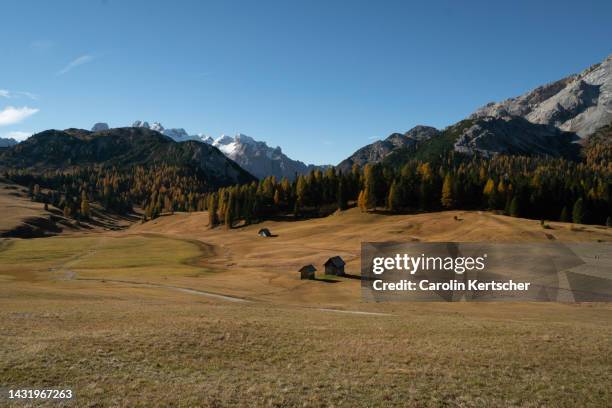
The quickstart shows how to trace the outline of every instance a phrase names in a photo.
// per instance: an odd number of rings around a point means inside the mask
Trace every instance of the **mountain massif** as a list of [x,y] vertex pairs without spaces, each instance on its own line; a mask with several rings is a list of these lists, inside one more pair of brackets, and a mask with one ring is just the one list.
[[163,134],[171,138],[177,142],[192,141],[205,141],[205,137],[203,134],[197,135],[190,135],[182,128],[165,128],[161,123],[157,122],[153,122],[150,124],[146,121],[136,120],[132,125],[132,127],[139,128],[143,128],[153,130]]
[[[450,150],[470,155],[477,154],[488,156],[499,154],[524,155],[542,155],[556,157],[575,158],[587,138],[612,122],[612,56],[608,56],[604,61],[576,74],[537,88],[520,96],[511,98],[499,103],[492,102],[478,109],[466,119],[437,132],[431,130],[418,140],[406,137],[411,131],[404,135],[393,134],[386,139],[363,147],[338,165],[341,170],[346,171],[354,164],[378,163],[384,160],[397,162],[412,157],[431,159]],[[433,129],[421,126],[416,128]]]
[[554,126],[562,130],[576,133],[579,137],[585,137],[612,122],[612,54],[602,62],[592,66],[578,74],[569,76],[558,81],[541,86],[523,95],[505,100],[499,103],[489,103],[472,114],[471,118],[514,116],[520,116],[535,124],[544,124]]
[[116,128],[95,132],[80,129],[50,130],[36,134],[19,144],[1,153],[0,160],[0,168],[28,169],[32,171],[65,170],[94,166],[109,166],[124,168],[140,165],[144,166],[161,164],[186,167],[203,174],[211,185],[220,186],[253,181],[254,177],[234,162],[228,159],[217,149],[204,143],[194,142],[177,143],[172,139],[153,130],[145,128],[127,127],[129,128]]
[[385,139],[377,141],[361,148],[339,164],[338,169],[344,172],[350,171],[353,165],[356,164],[360,167],[368,163],[376,163],[381,161],[391,153],[396,150],[412,146],[419,142],[425,141],[441,133],[435,128],[427,126],[417,126],[403,134],[393,133]]
[[308,165],[300,161],[293,160],[284,154],[279,146],[274,148],[270,147],[263,141],[258,141],[244,134],[239,134],[234,137],[224,135],[213,141],[207,140],[207,142],[218,148],[228,157],[235,161],[247,171],[259,178],[263,178],[267,176],[274,176],[279,180],[284,177],[291,181],[294,180],[296,175],[304,175],[317,168],[324,168],[325,166]]
[[190,135],[182,128],[165,128],[158,122],[150,123],[138,120],[133,123],[131,127],[151,129],[161,133],[178,142],[193,141],[203,142],[218,148],[229,158],[237,163],[244,169],[259,178],[264,178],[268,176],[274,176],[279,180],[283,177],[293,181],[296,175],[307,174],[314,169],[328,167],[311,165],[290,158],[284,154],[279,146],[274,148],[269,146],[265,142],[256,140],[244,134],[238,134],[233,137],[225,135],[215,139],[203,134]]

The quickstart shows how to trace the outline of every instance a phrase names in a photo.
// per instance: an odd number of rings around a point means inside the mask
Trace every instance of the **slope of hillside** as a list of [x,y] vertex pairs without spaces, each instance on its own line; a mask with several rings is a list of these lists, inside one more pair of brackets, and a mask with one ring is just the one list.
[[504,116],[506,117],[487,117],[475,119],[472,125],[464,131],[454,143],[454,151],[470,154],[479,153],[486,155],[497,154],[522,155],[530,156],[535,155],[558,157],[574,158],[578,157],[579,145],[574,143],[578,138],[574,133],[564,132],[553,126],[542,124],[534,124],[521,117]]
[[211,183],[219,186],[247,182],[254,180],[252,176],[235,163],[227,158],[217,149],[204,143],[196,142],[177,143],[170,138],[150,129],[142,128],[116,128],[97,132],[91,132],[79,129],[49,130],[34,135],[27,140],[2,153],[0,167],[23,168],[38,170],[68,169],[81,166],[106,165],[124,167],[164,163],[180,166],[188,166],[203,172]]
[[374,142],[359,149],[345,160],[338,164],[337,168],[343,172],[347,172],[351,170],[352,166],[356,164],[361,167],[368,163],[372,164],[380,162],[393,152],[405,148],[409,148],[420,142],[424,141],[437,136],[440,132],[436,129],[432,127],[419,125],[415,127],[403,134],[397,133],[393,133],[385,139]]
[[612,123],[601,128],[587,138],[584,144],[583,154],[588,162],[595,162],[600,163],[603,167],[608,166],[609,163],[612,163]]
[[44,204],[30,201],[27,197],[27,189],[4,180],[0,180],[0,213],[3,215],[0,218],[0,237],[11,236],[43,236],[47,233],[57,232],[59,229],[50,219],[50,213],[44,210]]
[[[153,233],[185,239],[191,239],[206,243],[210,254],[204,262],[205,267],[222,273],[182,282],[188,285],[200,285],[216,292],[289,303],[323,303],[328,305],[350,303],[360,300],[360,280],[346,279],[341,284],[324,286],[299,281],[297,271],[301,266],[312,263],[322,272],[323,264],[329,257],[339,255],[347,262],[346,271],[352,275],[360,275],[360,242],[409,241],[436,242],[545,242],[556,240],[565,242],[594,241],[598,240],[612,242],[612,228],[586,226],[574,231],[568,223],[550,223],[550,229],[543,229],[538,221],[515,218],[484,212],[454,211],[409,215],[363,214],[357,208],[323,218],[301,221],[271,221],[232,230],[221,228],[207,229],[208,217],[206,212],[176,214],[145,223],[133,225],[126,233]],[[261,228],[268,228],[276,237],[260,238],[256,232]]]
[[13,237],[22,238],[45,237],[61,234],[68,234],[82,232],[98,232],[106,230],[117,230],[126,228],[138,219],[133,214],[121,216],[104,211],[100,206],[92,204],[90,217],[77,223],[75,220],[64,217],[61,210],[50,205],[46,210],[43,203],[31,201],[28,196],[28,188],[0,179],[0,223],[0,237]]

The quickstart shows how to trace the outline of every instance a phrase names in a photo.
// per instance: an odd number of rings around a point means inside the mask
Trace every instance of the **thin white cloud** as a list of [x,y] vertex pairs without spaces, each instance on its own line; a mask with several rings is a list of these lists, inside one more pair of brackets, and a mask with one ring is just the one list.
[[59,71],[58,71],[57,75],[62,75],[81,65],[91,62],[95,58],[91,55],[82,55],[68,63],[64,68]]
[[17,91],[11,91],[4,89],[0,89],[0,97],[7,98],[18,98],[23,97],[28,98],[34,100],[38,100],[38,95],[29,92]]
[[4,135],[5,138],[14,139],[18,141],[22,141],[28,138],[32,135],[32,132],[16,131],[10,131]]
[[45,51],[49,50],[55,46],[54,42],[50,40],[46,40],[42,39],[44,40],[36,40],[31,42],[30,44],[30,48],[34,50],[41,51]]
[[16,108],[11,106],[7,106],[2,110],[0,112],[0,126],[5,126],[14,124],[19,123],[25,119],[33,115],[40,110],[36,108],[32,108],[25,106],[20,108]]
[[25,92],[21,91],[22,92],[16,92],[17,95],[26,97],[27,98],[34,100],[38,100],[39,99],[38,95],[29,92]]

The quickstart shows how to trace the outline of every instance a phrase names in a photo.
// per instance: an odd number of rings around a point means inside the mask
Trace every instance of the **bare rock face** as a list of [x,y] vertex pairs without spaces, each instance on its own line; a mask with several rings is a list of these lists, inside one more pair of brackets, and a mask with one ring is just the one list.
[[94,124],[91,130],[93,132],[95,132],[109,130],[109,126],[107,123],[101,122],[99,122]]
[[412,145],[418,142],[423,141],[438,135],[439,131],[432,127],[419,125],[413,128],[404,134],[398,133],[393,133],[385,139],[374,142],[359,149],[348,158],[343,161],[336,167],[343,172],[349,172],[355,163],[360,167],[369,163],[371,164],[380,162],[392,152],[398,149]]
[[265,142],[256,140],[244,134],[239,134],[234,137],[223,135],[217,139],[209,143],[216,147],[228,157],[233,160],[246,170],[260,179],[269,176],[274,176],[279,180],[282,178],[286,178],[291,181],[295,179],[296,175],[304,175],[315,169],[324,170],[328,166],[318,166],[291,159],[283,153],[280,147],[270,147]]
[[136,127],[138,128],[142,127],[143,128],[150,129],[150,126],[148,122],[146,121],[136,120],[132,125],[132,127]]
[[504,116],[500,117],[483,117],[474,120],[472,125],[461,134],[454,144],[454,150],[466,154],[478,153],[485,156],[490,156],[496,154],[525,155],[545,155],[557,157],[577,157],[579,150],[579,145],[574,142],[580,139],[575,133],[563,131],[554,126],[545,124],[535,124],[519,116]]
[[11,138],[0,138],[0,148],[6,148],[11,147],[17,144],[18,143],[15,139]]
[[487,117],[520,116],[535,124],[551,125],[565,131],[574,132],[581,137],[585,137],[593,133],[598,129],[612,122],[612,54],[602,62],[587,69],[580,73],[537,88],[523,95],[497,103],[490,103],[479,109],[469,117],[473,119]]

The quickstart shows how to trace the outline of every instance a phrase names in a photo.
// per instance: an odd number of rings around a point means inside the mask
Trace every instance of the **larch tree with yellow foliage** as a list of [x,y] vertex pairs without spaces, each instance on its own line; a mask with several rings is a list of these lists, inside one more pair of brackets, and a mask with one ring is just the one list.
[[453,207],[454,203],[452,188],[452,178],[450,174],[447,174],[444,179],[441,196],[441,203],[444,208],[449,209]]

